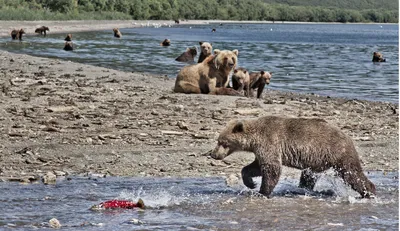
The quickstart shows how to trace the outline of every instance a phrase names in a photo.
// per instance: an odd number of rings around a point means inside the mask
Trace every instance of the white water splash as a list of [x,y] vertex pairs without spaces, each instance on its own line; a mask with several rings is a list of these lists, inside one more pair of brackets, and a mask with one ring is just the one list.
[[158,189],[144,190],[142,186],[137,190],[133,191],[129,191],[125,190],[121,192],[118,198],[127,200],[136,201],[141,198],[145,202],[146,207],[157,208],[171,206],[175,205],[179,205],[183,202],[189,200],[190,198],[188,193],[184,193],[180,194],[172,193],[165,189]]

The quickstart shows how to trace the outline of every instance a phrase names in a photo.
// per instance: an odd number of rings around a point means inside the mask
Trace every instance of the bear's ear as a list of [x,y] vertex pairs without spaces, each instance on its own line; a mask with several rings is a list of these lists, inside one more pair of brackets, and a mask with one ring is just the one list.
[[269,72],[269,73],[272,78],[272,72]]
[[235,68],[234,73],[237,73],[239,71],[236,69]]
[[200,41],[202,42],[199,42],[200,46],[205,42]]
[[218,55],[221,51],[219,49],[215,49],[214,51],[214,55]]
[[237,57],[238,55],[238,50],[236,49],[232,51]]
[[210,43],[210,46],[212,46],[212,43]]
[[261,71],[260,74],[263,75],[266,73],[263,71]]
[[232,133],[239,133],[244,131],[244,125],[243,123],[239,121],[240,122],[237,122],[232,131]]
[[247,70],[244,70],[244,74],[248,73],[247,72]]

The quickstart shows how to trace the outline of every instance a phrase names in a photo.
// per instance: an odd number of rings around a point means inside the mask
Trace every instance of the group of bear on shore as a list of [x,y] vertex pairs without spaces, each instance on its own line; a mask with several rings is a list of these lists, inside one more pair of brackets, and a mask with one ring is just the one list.
[[[363,172],[358,154],[350,137],[324,120],[317,118],[289,118],[273,116],[267,116],[256,119],[250,120],[232,120],[220,133],[216,147],[210,152],[210,156],[215,159],[223,159],[236,151],[248,151],[255,154],[255,160],[250,164],[244,167],[241,172],[244,185],[251,189],[256,187],[252,177],[262,176],[261,186],[259,192],[263,195],[269,197],[279,180],[282,166],[292,167],[302,170],[299,186],[312,190],[318,178],[318,174],[330,168],[335,169],[340,177],[364,198],[372,198],[376,193],[375,185],[371,182]],[[237,67],[239,51],[237,49],[231,50],[225,50],[213,49],[212,44],[208,42],[199,42],[201,50],[197,63],[184,66],[177,75],[173,91],[177,93],[196,94],[228,95],[253,97],[254,91],[257,90],[257,98],[261,98],[262,93],[266,85],[270,83],[272,73],[263,70],[255,72],[250,72],[242,67]],[[197,48],[188,48],[183,54],[176,58],[176,61],[185,62],[193,62],[197,52]],[[64,50],[73,50],[72,35],[68,34],[65,40]],[[11,31],[12,39],[22,39],[23,29]],[[379,52],[374,52],[372,62],[382,62],[386,61]],[[34,31],[45,36],[49,28],[42,26]],[[115,38],[121,38],[122,35],[118,28],[113,28]],[[160,45],[168,47],[171,43],[169,39],[165,39]]]
[[[189,65],[181,69],[177,76],[175,84],[174,91],[178,93],[197,94],[231,95],[238,96],[242,95],[242,90],[247,97],[253,97],[253,91],[257,89],[257,98],[260,98],[266,84],[269,84],[273,73],[262,71],[249,73],[249,71],[242,67],[236,68],[239,50],[234,50],[232,51],[215,49],[213,54],[213,48],[211,43],[207,42],[199,42],[201,51],[197,64]],[[183,62],[193,62],[194,58],[197,54],[196,48],[189,48],[175,60]],[[229,77],[233,69],[231,87],[230,85],[230,81]]]

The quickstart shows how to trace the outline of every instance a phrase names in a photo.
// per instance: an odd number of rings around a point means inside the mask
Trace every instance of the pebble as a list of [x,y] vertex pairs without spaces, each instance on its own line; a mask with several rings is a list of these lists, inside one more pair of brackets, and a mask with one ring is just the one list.
[[56,218],[53,218],[49,220],[49,226],[52,228],[56,229],[61,228],[61,224],[60,223]]

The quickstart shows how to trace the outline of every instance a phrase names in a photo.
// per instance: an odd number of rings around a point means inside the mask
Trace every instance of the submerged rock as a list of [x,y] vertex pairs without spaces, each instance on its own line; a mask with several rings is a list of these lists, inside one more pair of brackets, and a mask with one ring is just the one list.
[[56,175],[52,172],[47,172],[42,178],[43,183],[47,185],[48,184],[56,184]]
[[61,227],[61,225],[59,221],[55,218],[53,218],[49,220],[49,226],[52,228],[57,229]]

